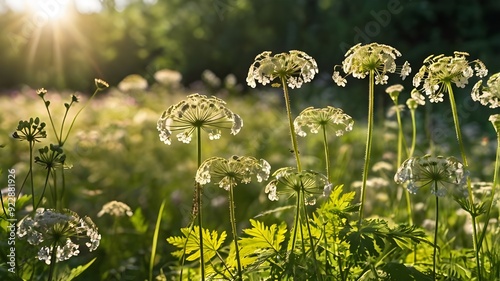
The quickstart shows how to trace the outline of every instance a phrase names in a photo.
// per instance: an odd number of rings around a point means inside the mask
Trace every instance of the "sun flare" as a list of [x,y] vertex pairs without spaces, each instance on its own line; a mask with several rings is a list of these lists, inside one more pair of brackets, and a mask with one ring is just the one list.
[[69,20],[71,16],[72,9],[70,9],[70,0],[47,0],[43,1],[35,0],[26,0],[25,3],[27,9],[33,16],[37,18],[39,22],[61,22]]

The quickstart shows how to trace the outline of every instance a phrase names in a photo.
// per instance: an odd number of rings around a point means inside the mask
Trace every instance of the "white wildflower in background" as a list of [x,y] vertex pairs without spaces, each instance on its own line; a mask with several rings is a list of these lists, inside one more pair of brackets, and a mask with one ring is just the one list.
[[370,71],[374,71],[375,77],[375,84],[383,85],[388,83],[388,78],[387,73],[394,73],[399,72],[401,77],[404,79],[408,76],[412,69],[407,61],[398,70],[398,68],[394,60],[402,54],[396,49],[387,45],[375,43],[364,45],[358,44],[352,47],[346,52],[344,61],[342,63],[342,69],[346,76],[342,76],[340,72],[336,70],[338,65],[334,67],[334,71],[332,77],[335,83],[339,86],[345,87],[347,81],[344,77],[351,75],[355,78],[362,79],[369,75]]
[[466,58],[470,55],[465,52],[454,52],[454,56],[448,56],[440,55],[436,56],[432,55],[428,57],[424,60],[423,65],[413,79],[413,84],[417,89],[421,84],[424,93],[432,103],[443,102],[444,93],[448,93],[448,85],[455,84],[458,88],[463,88],[468,84],[468,80],[475,75],[479,77],[483,77],[487,75],[488,71],[482,61],[476,60],[469,62]]
[[119,89],[124,92],[131,91],[145,90],[148,86],[148,83],[146,79],[145,79],[141,76],[137,74],[131,74],[127,76],[120,82],[119,81],[118,88]]
[[276,79],[278,79],[277,83],[281,86],[281,80],[284,80],[289,87],[293,89],[301,87],[303,83],[307,83],[311,81],[318,72],[318,67],[316,62],[313,58],[302,51],[293,50],[288,53],[282,53],[271,56],[271,51],[266,51],[256,56],[254,63],[250,66],[246,82],[250,87],[255,88],[257,82],[263,85],[269,84]]
[[265,192],[268,196],[269,200],[273,201],[277,201],[280,195],[284,195],[288,197],[296,196],[301,193],[303,193],[305,204],[310,205],[315,205],[318,196],[323,196],[328,197],[331,192],[332,186],[325,175],[318,173],[314,171],[306,170],[299,172],[298,173],[296,168],[286,167],[277,170],[273,175],[274,179],[269,182],[265,189]]
[[336,108],[328,105],[326,108],[318,108],[309,107],[303,110],[295,120],[294,123],[295,133],[304,138],[307,134],[303,128],[304,127],[308,127],[311,133],[317,134],[321,128],[322,130],[332,129],[337,136],[342,136],[344,132],[348,132],[352,130],[354,122],[351,116],[344,113],[342,109]]
[[474,86],[471,94],[473,101],[479,101],[483,105],[489,105],[490,108],[495,108],[500,107],[500,72],[492,75],[487,81],[487,85],[485,86],[482,85],[482,80],[478,81]]
[[195,130],[199,128],[208,133],[211,140],[219,139],[221,135],[221,129],[231,129],[231,134],[235,135],[240,131],[243,125],[243,121],[239,115],[234,113],[226,107],[226,103],[221,99],[198,94],[192,94],[182,101],[168,108],[161,116],[157,123],[157,128],[159,132],[160,140],[166,144],[171,145],[171,136],[173,132],[180,132],[176,135],[178,140],[184,143],[189,143]]
[[407,188],[411,193],[415,193],[420,189],[426,187],[430,187],[432,193],[437,196],[442,197],[448,193],[460,197],[464,197],[467,195],[466,180],[468,173],[464,168],[463,164],[453,157],[447,157],[426,155],[422,157],[413,157],[408,159],[402,163],[394,177],[395,182],[399,184],[408,183]]
[[94,251],[99,245],[101,236],[98,232],[98,229],[89,217],[80,218],[75,212],[65,209],[61,212],[50,209],[38,209],[33,217],[28,216],[21,220],[18,225],[17,234],[19,238],[24,239],[30,244],[38,247],[37,259],[45,261],[46,264],[50,264],[53,250],[57,251],[55,258],[55,262],[63,261],[80,254],[78,242],[83,240],[87,242],[85,244],[89,251]]
[[101,209],[97,215],[99,217],[100,217],[105,214],[109,214],[109,215],[117,217],[126,216],[124,215],[129,216],[129,217],[133,215],[133,213],[130,207],[126,204],[125,203],[114,200],[103,205],[102,209]]
[[182,79],[182,75],[180,72],[173,70],[167,69],[163,69],[154,73],[154,77],[157,82],[163,85],[175,85],[179,84]]
[[263,159],[259,160],[253,157],[247,156],[233,156],[228,159],[217,157],[213,157],[206,160],[201,164],[196,174],[196,181],[202,185],[205,185],[211,182],[213,182],[221,188],[228,190],[240,183],[251,183],[252,176],[256,178],[258,182],[261,182],[268,179],[271,167],[267,161]]

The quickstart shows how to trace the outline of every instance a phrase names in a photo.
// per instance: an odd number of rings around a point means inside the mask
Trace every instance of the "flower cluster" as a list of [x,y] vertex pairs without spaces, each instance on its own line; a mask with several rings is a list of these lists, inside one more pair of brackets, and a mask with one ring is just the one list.
[[99,217],[100,217],[105,214],[108,214],[115,217],[119,217],[127,215],[129,217],[133,215],[133,213],[130,207],[126,204],[125,203],[114,200],[103,205],[102,209],[101,209],[97,215]]
[[53,170],[59,167],[63,166],[67,156],[63,153],[63,149],[58,145],[50,144],[50,149],[46,146],[40,149],[39,150],[40,155],[34,158],[35,162],[43,167],[48,170]]
[[250,87],[255,88],[256,86],[256,81],[264,86],[277,78],[281,80],[278,82],[279,86],[282,80],[285,81],[290,88],[300,88],[303,84],[311,81],[318,72],[317,62],[310,56],[304,52],[295,50],[293,50],[288,53],[282,53],[271,56],[271,51],[266,51],[256,56],[254,63],[250,66],[246,82]]
[[300,194],[302,191],[304,194],[304,200],[307,205],[316,205],[316,198],[318,195],[329,196],[333,185],[330,183],[325,175],[318,173],[314,171],[306,170],[299,172],[298,173],[296,168],[286,167],[277,170],[273,175],[275,178],[269,182],[265,189],[265,191],[268,195],[269,200],[276,201],[279,199],[279,195],[285,195],[289,197]]
[[344,113],[342,109],[337,108],[330,106],[318,109],[311,107],[304,109],[294,121],[294,126],[296,134],[300,136],[304,137],[308,134],[303,129],[303,127],[309,127],[311,133],[315,134],[318,133],[321,128],[325,130],[328,128],[332,128],[337,136],[341,136],[344,132],[348,132],[352,130],[354,122],[351,116]]
[[55,258],[55,262],[63,261],[79,254],[79,246],[76,242],[81,239],[88,240],[85,244],[90,251],[94,251],[99,245],[101,237],[96,226],[89,217],[80,218],[76,213],[66,209],[61,212],[56,211],[52,209],[38,209],[33,217],[28,216],[21,220],[18,226],[17,233],[18,237],[26,239],[29,244],[39,246],[39,250],[37,256],[38,260],[43,260],[47,264],[51,263],[52,252],[56,250]]
[[19,121],[17,129],[12,135],[13,138],[21,140],[25,140],[31,143],[40,142],[40,139],[48,137],[45,130],[46,125],[44,122],[40,122],[40,120],[37,116],[34,120],[32,117],[29,121],[23,120]]
[[252,176],[255,176],[258,182],[261,182],[268,179],[271,167],[267,161],[263,159],[259,160],[253,157],[245,156],[233,156],[228,159],[217,157],[213,157],[206,160],[201,164],[196,174],[196,181],[202,185],[206,185],[212,181],[216,181],[220,188],[227,190],[237,185],[238,181],[245,184],[251,182]]
[[210,140],[219,139],[221,135],[221,129],[231,129],[231,134],[236,135],[243,126],[243,122],[240,116],[234,113],[226,107],[226,103],[221,99],[198,94],[192,94],[187,97],[187,99],[169,107],[161,116],[157,123],[157,128],[159,132],[160,140],[166,144],[170,145],[172,132],[177,131],[182,131],[177,134],[177,139],[184,143],[190,143],[193,132],[199,127],[208,133]]
[[471,94],[474,101],[479,101],[483,105],[489,105],[490,108],[495,108],[500,107],[500,72],[492,75],[487,81],[487,86],[482,86],[482,80],[478,81],[474,86]]
[[464,88],[468,83],[468,79],[474,75],[474,70],[476,76],[483,77],[487,75],[488,71],[482,61],[476,60],[469,62],[467,59],[468,53],[455,51],[453,56],[436,55],[438,56],[431,55],[424,60],[423,65],[413,79],[413,85],[417,88],[423,83],[423,89],[425,93],[429,98],[431,102],[435,103],[442,102],[444,94],[448,92],[447,86],[451,83],[455,84],[457,87]]
[[[382,85],[387,84],[388,78],[387,73],[395,73],[397,70],[397,66],[394,60],[402,54],[396,49],[387,45],[375,43],[364,45],[358,44],[352,47],[346,52],[344,61],[342,63],[342,68],[346,76],[351,75],[356,78],[363,79],[373,70],[375,74],[375,84],[379,84]],[[344,76],[341,75],[340,72],[335,70],[339,66],[335,66],[332,78],[337,85],[344,87],[347,81]],[[405,79],[411,71],[411,68],[408,62],[405,62],[399,71],[402,78]]]
[[408,182],[407,188],[411,193],[415,193],[421,188],[429,186],[434,195],[442,197],[448,192],[455,196],[463,197],[467,195],[466,180],[468,173],[464,168],[463,164],[453,157],[447,157],[426,155],[421,157],[413,157],[408,159],[402,163],[394,177],[396,183],[401,184]]
[[96,79],[98,78],[94,79],[95,85],[98,90],[101,90],[109,87],[109,84],[105,81],[101,79]]

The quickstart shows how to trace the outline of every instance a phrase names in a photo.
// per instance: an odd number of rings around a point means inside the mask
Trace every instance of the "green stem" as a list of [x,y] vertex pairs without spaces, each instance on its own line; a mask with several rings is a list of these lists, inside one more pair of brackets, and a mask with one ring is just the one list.
[[330,174],[330,165],[329,148],[328,143],[326,130],[325,126],[322,126],[323,136],[323,141],[325,157],[326,171],[327,178],[329,183],[332,183],[332,180]]
[[435,198],[436,198],[435,203],[435,221],[434,240],[433,260],[433,281],[437,280],[436,277],[436,273],[437,255],[437,247],[438,233],[438,229],[439,209],[439,197],[435,194],[437,194],[437,184],[438,183],[434,182],[434,186]]
[[481,248],[482,246],[483,241],[487,232],[487,228],[489,223],[491,210],[493,206],[493,204],[495,200],[496,190],[499,185],[499,179],[498,179],[500,167],[500,131],[498,132],[497,133],[497,145],[496,158],[494,172],[493,183],[490,198],[491,196],[491,199],[488,205],[487,210],[485,216],[486,217],[485,221],[485,225],[478,242],[479,247]]
[[31,187],[32,195],[33,212],[33,213],[36,212],[35,198],[34,185],[33,166],[33,155],[34,143],[30,141],[29,144],[29,159],[30,157],[29,164],[29,170]]
[[44,102],[49,118],[50,122],[54,132],[56,139],[59,145],[62,141],[62,136],[58,135],[51,113],[48,106],[47,105],[47,101],[42,96],[42,99]]
[[156,255],[157,244],[159,233],[163,210],[166,202],[164,198],[161,205],[159,210],[155,227],[154,236],[153,234],[152,249],[150,258],[149,271],[149,281],[153,281],[153,271],[155,255]]
[[[317,280],[322,280],[321,275],[318,269],[316,254],[315,246],[312,235],[311,229],[310,227],[308,215],[305,203],[305,200],[302,200],[303,209],[304,213],[304,218],[308,233],[312,256],[316,274],[317,274],[316,279]],[[305,195],[304,189],[302,186],[303,192]]]
[[[204,245],[203,237],[202,218],[202,189],[200,184],[197,182],[195,183],[196,201],[198,216],[199,233],[200,241],[200,260],[201,272],[202,280],[205,280],[205,264],[203,247]],[[201,155],[202,151],[201,138],[201,127],[197,127],[197,169],[201,166],[202,161],[202,157]]]
[[[471,209],[472,215],[471,213],[473,231],[472,236],[473,242],[473,246],[475,254],[476,264],[478,272],[478,281],[482,281],[480,262],[479,252],[480,250],[478,242],[477,232],[476,213],[472,190],[470,177],[467,176],[467,185],[468,195],[470,203]],[[453,118],[455,127],[456,135],[458,141],[463,163],[465,169],[468,168],[468,164],[467,160],[461,132],[459,123],[458,114],[453,91],[452,87],[450,82],[447,82],[446,85],[449,95]]]
[[[395,106],[396,108],[396,112],[398,127],[398,131],[397,164],[396,168],[397,167],[401,166],[402,161],[403,147],[403,142],[405,145],[406,149],[407,157],[409,157],[409,152],[404,137],[400,111],[398,105],[398,97],[396,97],[394,101]],[[409,225],[412,225],[412,219],[411,200],[409,192],[406,188],[404,191],[405,195],[407,212],[408,216],[408,221]]]
[[76,120],[79,115],[86,107],[99,91],[101,89],[96,89],[92,95],[85,103],[76,114],[73,119],[68,130],[63,140],[62,135],[62,127],[64,126],[64,122],[61,126],[61,134],[60,138],[62,140],[59,142],[62,147],[68,138],[71,131]]
[[55,271],[57,252],[57,242],[56,240],[53,244],[51,255],[49,271],[48,281],[52,281],[54,272]]
[[234,201],[233,186],[231,186],[229,190],[229,203],[230,219],[233,237],[234,241],[236,258],[237,263],[238,277],[240,281],[242,281],[243,280],[241,264],[239,249],[238,242],[238,238],[236,225],[235,210]]
[[412,128],[412,141],[411,146],[408,157],[409,158],[413,157],[416,145],[416,124],[415,109],[411,109],[410,112],[411,112]]
[[287,113],[292,144],[293,148],[293,151],[296,159],[297,167],[297,171],[300,173],[302,170],[299,154],[298,146],[294,127],[291,110],[289,94],[288,89],[285,78],[281,78],[281,82],[283,86],[284,95]]
[[300,212],[300,206],[301,194],[299,191],[297,195],[296,207],[296,211],[294,221],[293,233],[292,237],[292,241],[291,245],[290,252],[293,253],[295,246],[297,234],[297,230],[299,223],[299,219],[300,215],[299,210]]
[[373,130],[374,100],[374,72],[372,69],[369,74],[369,86],[368,123],[366,144],[365,157],[362,179],[361,195],[359,213],[359,224],[361,225],[364,213],[364,205],[366,194],[366,187],[368,175],[370,158],[371,153],[372,139]]

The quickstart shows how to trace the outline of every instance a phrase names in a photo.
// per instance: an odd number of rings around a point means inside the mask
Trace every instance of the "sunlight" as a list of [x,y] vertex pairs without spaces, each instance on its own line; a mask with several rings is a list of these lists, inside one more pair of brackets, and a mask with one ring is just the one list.
[[43,1],[33,0],[24,0],[27,11],[35,16],[41,20],[45,20],[48,22],[61,22],[70,19],[70,11],[69,7],[70,1],[68,0],[47,0]]

